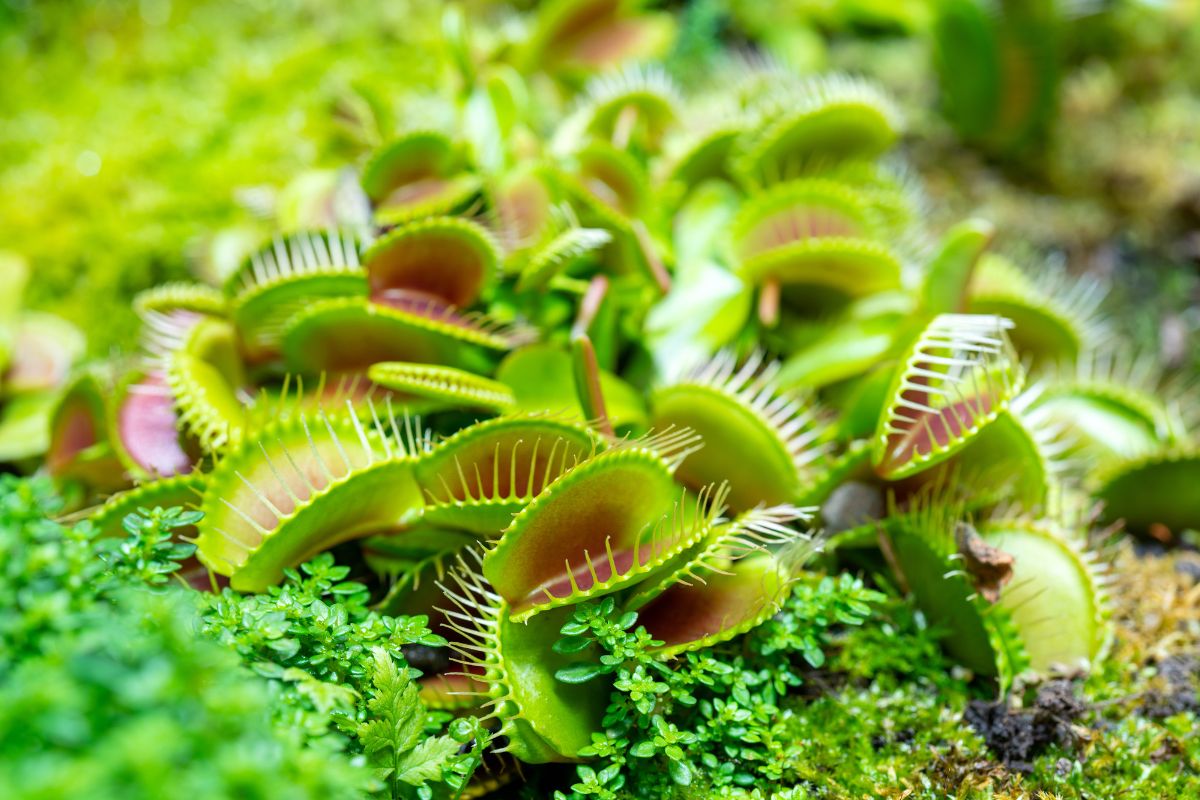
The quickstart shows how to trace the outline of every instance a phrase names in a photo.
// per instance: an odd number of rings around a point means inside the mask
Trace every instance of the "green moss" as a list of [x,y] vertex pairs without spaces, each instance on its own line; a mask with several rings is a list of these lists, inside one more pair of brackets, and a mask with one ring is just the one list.
[[128,301],[136,291],[188,273],[187,257],[203,265],[214,252],[204,235],[252,217],[239,204],[256,187],[282,188],[306,170],[351,163],[393,127],[389,105],[377,102],[366,86],[394,87],[399,74],[410,92],[429,86],[438,76],[436,8],[431,3],[385,7],[359,0],[331,5],[311,0],[227,3],[198,1],[133,3],[79,0],[62,3],[34,3],[0,18],[0,71],[24,77],[6,84],[0,140],[0,218],[5,221],[5,246],[28,258],[34,272],[29,301],[62,314],[87,329],[93,353],[135,340],[136,326]]
[[1152,720],[1141,701],[1164,688],[1156,669],[1121,659],[1109,660],[1084,683],[1079,693],[1094,709],[1079,720],[1084,737],[1075,753],[1054,745],[1035,760],[1032,773],[1018,776],[997,763],[979,736],[962,722],[962,713],[971,698],[986,699],[968,681],[969,674],[952,666],[936,645],[937,632],[927,627],[919,613],[896,600],[858,627],[850,629],[827,665],[828,672],[807,677],[808,689],[818,696],[794,701],[787,735],[796,739],[797,775],[808,787],[795,797],[810,798],[1000,798],[1045,797],[1154,799],[1195,796],[1200,790],[1200,741],[1195,736],[1196,714],[1189,712]]

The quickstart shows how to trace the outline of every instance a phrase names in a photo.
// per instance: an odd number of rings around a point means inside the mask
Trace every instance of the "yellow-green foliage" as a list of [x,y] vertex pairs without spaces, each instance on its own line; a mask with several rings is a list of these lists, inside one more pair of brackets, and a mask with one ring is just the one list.
[[312,169],[342,166],[392,130],[397,93],[418,91],[436,82],[442,67],[435,4],[324,3],[317,0],[234,2],[148,0],[140,3],[77,0],[63,3],[29,3],[0,13],[0,68],[8,77],[2,99],[4,123],[0,130],[0,203],[5,247],[26,256],[36,276],[30,289],[32,303],[58,311],[89,330],[92,352],[105,353],[116,343],[129,341],[136,328],[127,300],[136,291],[186,274],[188,256],[203,264],[237,241],[237,232],[216,243],[205,237],[237,221],[252,245],[265,234],[239,206],[272,202],[273,191]]

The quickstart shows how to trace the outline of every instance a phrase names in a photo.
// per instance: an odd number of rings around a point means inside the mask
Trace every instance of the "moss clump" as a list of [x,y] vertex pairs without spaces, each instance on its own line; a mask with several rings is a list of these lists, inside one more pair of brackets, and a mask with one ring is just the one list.
[[[1113,595],[1118,630],[1114,656],[1073,688],[1084,709],[1066,742],[1048,745],[1020,772],[1005,767],[980,736],[964,722],[964,713],[971,701],[991,701],[945,658],[937,644],[939,633],[908,605],[894,600],[859,627],[848,629],[824,669],[805,677],[809,696],[794,702],[788,734],[797,740],[798,773],[807,784],[795,798],[982,798],[1119,797],[1143,800],[1191,796],[1200,790],[1200,743],[1194,735],[1200,708],[1200,581],[1200,562],[1192,553],[1142,559],[1125,547],[1116,560],[1118,579]],[[1036,691],[1031,687],[1028,699],[1033,707]]]

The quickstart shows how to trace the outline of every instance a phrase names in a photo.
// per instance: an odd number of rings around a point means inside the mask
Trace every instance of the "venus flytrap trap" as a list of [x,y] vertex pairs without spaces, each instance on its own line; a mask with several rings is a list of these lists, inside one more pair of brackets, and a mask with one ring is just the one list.
[[1195,404],[1190,387],[1164,381],[1146,361],[1117,349],[1088,351],[1073,365],[1051,372],[1031,412],[1064,429],[1071,439],[1073,460],[1084,465],[1081,483],[1103,503],[1105,521],[1123,520],[1129,532],[1170,542],[1182,532],[1195,527],[1194,493],[1187,490],[1195,465],[1194,423],[1182,419]]
[[104,398],[104,389],[111,384],[111,376],[100,371],[86,370],[79,373],[66,387],[51,414],[49,422],[49,440],[46,455],[46,466],[49,473],[60,481],[77,481],[102,491],[117,491],[127,486],[124,469],[117,457],[108,435],[108,422]]
[[1033,275],[1003,257],[988,253],[979,259],[968,289],[967,309],[972,313],[995,314],[1012,320],[1015,324],[1010,334],[1018,351],[1035,364],[1074,363],[1083,355],[1110,344],[1103,318],[1097,310],[1107,291],[1098,281],[1072,279],[1053,265],[1044,265]]
[[767,324],[774,324],[776,311],[768,306],[778,303],[776,294],[790,287],[801,287],[838,296],[867,294],[900,287],[901,265],[887,245],[876,242],[876,234],[881,232],[869,205],[851,186],[819,178],[801,178],[772,186],[745,204],[732,224],[731,239],[739,274],[747,281],[761,285],[767,299],[760,301],[760,315]]
[[569,272],[579,262],[595,257],[601,250],[612,242],[612,234],[603,229],[573,226],[551,236],[548,240],[534,247],[520,268],[516,288],[518,292],[533,291],[545,288],[557,276]]
[[1112,349],[1085,351],[1077,360],[1049,372],[1044,389],[1034,408],[1070,429],[1080,452],[1086,456],[1090,473],[1117,461],[1149,453],[1165,442],[1177,442],[1179,426],[1173,418],[1172,406],[1186,401],[1165,387],[1160,387],[1149,361]]
[[[999,516],[980,523],[978,532],[984,544],[1012,556],[1014,563],[1012,580],[1001,589],[997,602],[1008,611],[1023,638],[1032,670],[1045,672],[1060,664],[1070,669],[1089,664],[1103,657],[1111,643],[1112,631],[1109,625],[1108,568],[1101,553],[1092,548],[1067,526],[1052,519],[1036,519],[1012,514]],[[1063,619],[1072,620],[1070,625],[1061,625]],[[1054,616],[1046,612],[1051,608],[1058,612]]]
[[644,584],[626,601],[626,608],[637,610],[676,585],[687,587],[706,585],[706,578],[718,575],[733,576],[726,571],[736,561],[748,556],[766,555],[768,545],[784,548],[800,544],[812,543],[813,536],[790,526],[796,522],[804,524],[811,522],[816,509],[780,506],[768,508],[757,508],[713,527],[703,541],[677,556],[662,573]]
[[1100,554],[1080,542],[1077,534],[1052,519],[1023,516],[990,520],[977,529],[965,520],[961,505],[927,502],[907,513],[897,513],[883,524],[887,557],[901,586],[909,590],[930,621],[949,632],[942,641],[952,657],[977,675],[992,676],[1004,691],[1016,682],[1036,682],[1050,675],[1078,675],[1104,657],[1111,634],[1105,588],[1108,583]]
[[995,316],[943,315],[935,318],[904,356],[889,389],[874,439],[871,463],[883,478],[894,480],[907,477],[948,459],[970,442],[972,438],[1002,414],[1025,380],[1005,332],[1012,322]]
[[825,433],[815,410],[801,397],[780,390],[774,381],[779,369],[778,363],[763,364],[762,353],[756,353],[739,366],[735,354],[723,351],[707,362],[686,371],[678,379],[650,393],[651,423],[657,427],[684,426],[697,432],[705,446],[687,456],[679,468],[679,479],[693,488],[724,480],[731,485],[729,504],[738,511],[795,500],[823,452]]
[[643,624],[658,642],[653,649],[667,655],[709,647],[757,627],[780,610],[802,566],[820,546],[813,536],[792,526],[810,521],[814,510],[783,506],[746,512],[725,524],[716,527],[703,543],[681,558],[675,569],[640,589],[627,601],[626,607],[638,612]]
[[314,300],[362,295],[365,285],[365,276],[359,258],[359,247],[353,236],[336,231],[327,234],[301,233],[279,238],[248,257],[241,266],[226,278],[223,286],[230,317],[239,330],[242,350],[248,362],[255,363],[278,354],[285,325],[292,315]]
[[602,73],[588,82],[578,103],[578,107],[562,125],[557,135],[560,141],[575,137],[590,137],[605,140],[644,157],[660,152],[664,137],[676,124],[683,99],[675,83],[662,68],[656,65],[632,64],[613,71]]
[[1200,463],[1200,456],[1194,443],[1190,442],[1178,446],[1161,448],[1148,455],[1123,461],[1100,476],[1096,494],[1105,504],[1106,517],[1111,520],[1123,520],[1131,531],[1170,542],[1186,531],[1194,531],[1196,516],[1198,510],[1193,478]]
[[220,315],[225,312],[228,301],[220,289],[204,284],[178,281],[142,290],[133,297],[132,305],[135,312],[142,316],[155,312],[166,313],[177,310],[207,315]]
[[62,392],[85,349],[84,336],[72,323],[48,313],[23,309],[22,300],[29,277],[29,267],[16,255],[0,252],[0,360],[0,463],[26,462],[42,456],[51,444],[46,435],[53,425],[60,432],[65,423],[57,409],[63,404]]
[[540,7],[532,23],[532,30],[520,53],[519,64],[557,74],[569,79],[623,63],[654,59],[662,56],[673,38],[675,20],[668,14],[647,12],[640,4],[614,0],[556,0]]
[[421,519],[433,524],[466,531],[488,539],[500,539],[517,514],[542,494],[547,487],[594,455],[603,445],[597,436],[581,425],[547,415],[502,417],[478,423],[459,432],[441,442],[416,464],[415,474],[427,501]]
[[364,166],[360,177],[362,189],[373,207],[376,221],[382,224],[391,224],[430,215],[454,212],[468,207],[480,190],[480,179],[471,169],[464,147],[440,132],[415,130],[407,133],[376,151]]
[[[673,466],[668,460],[673,450],[677,460],[696,440],[680,436],[669,440],[668,449],[650,446],[626,445],[599,454],[559,477],[517,515],[484,557],[483,570],[499,593],[512,605],[518,622],[544,610],[621,589],[647,576],[669,559],[698,542],[723,508],[724,491],[717,489],[690,497],[673,481]],[[534,554],[546,560],[539,564]]]
[[396,227],[371,245],[364,255],[370,295],[374,301],[402,309],[419,298],[432,298],[452,307],[470,307],[478,299],[481,291],[492,280],[499,258],[497,246],[485,228],[469,220],[452,217],[433,217],[413,221]]
[[450,367],[480,370],[487,364],[489,351],[495,354],[510,349],[514,342],[490,322],[471,316],[461,316],[439,301],[429,298],[412,299],[404,308],[372,303],[363,297],[319,301],[291,318],[281,340],[284,360],[291,371],[307,373],[362,371],[379,362],[394,361],[442,364]]
[[247,383],[233,327],[226,322],[209,318],[198,323],[181,346],[173,350],[167,358],[165,372],[166,383],[177,403],[179,417],[178,424],[187,436],[205,453],[218,452],[227,445],[236,445],[242,436],[245,409],[238,392]]
[[261,441],[227,453],[210,473],[201,507],[206,515],[197,540],[201,559],[218,573],[229,576],[236,590],[262,590],[280,579],[282,567],[293,565],[346,539],[384,531],[421,506],[420,491],[414,477],[412,451],[417,445],[401,438],[398,429],[386,430],[381,423],[367,429],[354,414],[331,416],[323,412],[311,419],[303,416],[264,428]]
[[366,377],[374,384],[390,390],[394,396],[401,396],[431,408],[437,408],[439,403],[452,407],[459,406],[500,413],[514,410],[516,399],[511,389],[505,384],[451,367],[386,361],[371,364]]
[[989,3],[972,0],[940,0],[935,5],[933,36],[936,69],[943,96],[943,114],[963,139],[987,152],[1010,158],[1035,158],[1043,152],[1050,129],[1057,115],[1063,64],[1063,29],[1074,10],[1072,4]]
[[463,667],[464,674],[484,687],[477,692],[484,713],[483,722],[496,730],[500,750],[532,764],[577,759],[599,717],[601,697],[595,693],[556,683],[553,669],[564,661],[549,649],[567,608],[552,611],[524,624],[512,622],[507,602],[490,588],[482,574],[479,555],[471,550],[452,575],[456,587],[444,590],[452,606],[445,612],[451,620],[449,627],[461,640],[452,644]]
[[894,145],[903,126],[901,115],[892,100],[871,83],[847,76],[838,75],[800,80],[787,74],[784,80],[767,87],[748,104],[753,127],[738,141],[733,167],[742,179],[760,185],[783,182],[842,161],[870,160],[882,155]]

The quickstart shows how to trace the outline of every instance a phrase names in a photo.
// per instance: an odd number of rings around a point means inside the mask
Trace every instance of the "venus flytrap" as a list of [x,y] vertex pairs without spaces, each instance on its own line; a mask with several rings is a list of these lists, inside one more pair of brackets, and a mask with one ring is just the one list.
[[361,295],[366,283],[359,255],[359,244],[354,235],[334,230],[323,234],[305,232],[279,238],[250,255],[239,268],[226,277],[223,288],[231,319],[238,328],[243,352],[249,363],[258,362],[278,354],[284,326],[291,316],[315,299]]
[[973,313],[991,313],[1011,319],[1014,323],[1012,335],[1016,349],[1035,364],[1074,363],[1083,355],[1098,348],[1108,349],[1110,333],[1098,308],[1108,289],[1099,281],[1088,277],[1070,278],[1058,265],[1046,264],[1036,273],[996,254],[988,253],[978,261],[968,288],[967,310]]
[[[797,692],[818,667],[848,675],[847,698],[882,672],[918,672],[923,685],[967,691],[921,624],[899,632],[887,621],[858,637],[874,649],[837,652],[883,597],[847,574],[806,574],[802,567],[824,546],[826,569],[863,564],[891,578],[944,634],[941,645],[989,691],[1095,664],[1110,644],[1108,574],[1087,507],[1095,498],[1134,532],[1169,541],[1199,523],[1191,396],[1117,366],[1108,323],[1098,311],[1104,287],[988,251],[993,229],[977,219],[940,232],[917,181],[892,157],[905,125],[894,103],[870,82],[845,76],[808,77],[767,58],[699,71],[696,91],[683,92],[654,60],[670,42],[674,18],[623,0],[557,0],[522,14],[480,6],[475,28],[457,8],[442,19],[447,90],[414,100],[394,126],[366,94],[339,98],[338,119],[350,122],[354,166],[299,177],[282,193],[255,192],[256,230],[279,229],[227,269],[206,269],[204,283],[164,285],[136,297],[146,351],[135,361],[79,375],[52,414],[48,469],[85,505],[108,498],[61,548],[61,575],[108,592],[104,571],[170,592],[173,574],[200,588],[201,627],[269,682],[273,718],[320,752],[341,750],[375,769],[374,796],[425,799],[480,796],[520,777],[532,793],[603,797],[798,797],[821,777],[811,754],[838,733],[799,719],[811,699]],[[1039,144],[1056,73],[1023,75],[1022,58],[1040,59],[1057,44],[1022,40],[1058,20],[1013,7],[991,18],[974,3],[945,0],[935,11],[946,101],[962,134],[1007,157]],[[0,461],[29,365],[15,362],[3,376]],[[545,762],[573,762],[578,780],[567,790],[561,769]],[[55,372],[64,351],[39,337]],[[958,71],[972,46],[982,72]],[[53,623],[51,602],[28,615]]]
[[532,33],[521,49],[518,63],[524,66],[542,69],[568,80],[592,74],[596,70],[624,63],[655,59],[662,56],[673,38],[675,20],[667,14],[648,12],[636,5],[612,0],[555,0],[540,7],[534,20]]
[[65,387],[50,415],[46,465],[48,472],[61,482],[77,482],[88,488],[94,487],[99,491],[116,491],[128,487],[124,468],[117,457],[109,438],[104,396],[106,390],[111,390],[111,375],[103,370],[85,370],[76,375]]
[[[788,726],[807,670],[823,665],[832,628],[859,624],[880,596],[848,576],[807,576],[802,568],[824,545],[828,568],[873,558],[949,633],[946,650],[997,685],[1102,657],[1108,638],[1104,576],[1076,509],[1093,490],[1141,527],[1194,525],[1194,509],[1178,498],[1140,505],[1149,481],[1176,495],[1194,461],[1181,417],[1144,387],[1122,393],[1071,372],[1106,347],[1094,286],[1043,283],[986,251],[993,231],[978,220],[935,235],[913,178],[883,160],[903,129],[892,102],[859,78],[802,79],[775,65],[748,66],[724,84],[720,108],[683,93],[654,65],[593,74],[588,66],[654,50],[659,17],[622,2],[551,3],[520,26],[470,32],[462,16],[447,16],[447,40],[462,91],[438,107],[447,129],[409,130],[380,146],[359,171],[363,218],[343,229],[282,234],[247,256],[220,287],[168,287],[140,298],[147,349],[99,415],[96,386],[82,380],[56,427],[55,468],[106,492],[95,466],[110,452],[138,486],[109,500],[95,518],[103,531],[143,504],[186,504],[204,513],[176,516],[180,540],[194,541],[208,589],[206,627],[277,684],[291,714],[339,719],[351,752],[367,754],[391,797],[484,793],[518,774],[512,763],[580,762],[574,795],[625,799],[682,790],[725,796],[798,779]],[[1104,469],[1074,470],[1070,453],[1104,452]],[[1047,613],[1058,613],[1061,636],[1046,635]],[[533,57],[542,72],[512,68]]]
[[1197,445],[1191,441],[1180,445],[1161,447],[1151,454],[1122,461],[1100,476],[1096,495],[1105,502],[1106,518],[1113,521],[1124,520],[1131,531],[1172,542],[1187,530],[1195,531],[1198,509],[1195,492],[1191,490],[1200,460]]
[[804,397],[781,391],[774,381],[779,369],[778,363],[763,364],[763,355],[756,353],[739,366],[734,353],[725,352],[684,372],[679,378],[651,393],[651,424],[661,428],[671,425],[687,426],[703,437],[704,447],[688,456],[678,470],[682,481],[695,488],[720,480],[730,481],[730,506],[739,512],[761,505],[773,505],[794,501],[823,453],[825,432],[814,407]]
[[[572,604],[582,599],[618,591],[644,579],[703,537],[723,507],[723,491],[703,492],[694,499],[685,495],[672,480],[672,465],[664,458],[674,451],[676,459],[694,439],[681,438],[671,442],[665,453],[652,446],[628,446],[598,454],[559,478],[518,515],[483,559],[483,570],[498,592],[513,606],[518,622],[546,609]],[[547,555],[545,564],[530,563],[533,552]]]
[[1042,154],[1057,114],[1063,65],[1063,30],[1072,11],[1069,4],[1042,5],[1018,3],[997,7],[974,0],[943,0],[936,5],[933,32],[936,71],[943,96],[943,114],[963,139],[991,154],[1009,158],[1037,158]]
[[457,407],[473,407],[486,411],[501,413],[514,410],[516,401],[511,389],[506,385],[457,368],[402,362],[383,362],[372,364],[366,374],[371,382],[388,390],[395,396],[405,398],[429,410],[440,406]]
[[361,175],[362,190],[373,206],[376,221],[382,224],[391,224],[430,215],[454,212],[470,205],[480,188],[479,178],[471,169],[463,146],[440,132],[414,130],[379,148],[363,168]]
[[901,114],[890,99],[870,83],[846,76],[817,77],[803,80],[790,76],[765,88],[749,104],[750,115],[756,124],[739,139],[733,165],[741,179],[759,185],[777,183],[827,168],[833,163],[858,160],[868,161],[881,155],[892,147],[902,127]]
[[0,252],[0,293],[5,297],[0,303],[0,444],[0,463],[28,462],[43,455],[56,437],[46,437],[51,428],[61,429],[61,394],[85,348],[83,335],[71,322],[48,313],[23,309],[22,302],[29,277],[29,269],[24,261],[14,254]]
[[675,126],[683,100],[676,85],[659,65],[632,64],[616,70],[603,73],[590,80],[585,87],[577,110],[563,124],[558,135],[561,140],[573,134],[608,140],[644,157],[656,154],[660,151],[664,135]]
[[445,439],[416,463],[415,476],[427,501],[421,518],[429,522],[491,538],[499,538],[516,514],[542,493],[547,486],[589,458],[604,446],[598,437],[582,425],[547,414],[527,415],[518,414],[477,423]]
[[577,264],[596,258],[602,249],[612,242],[612,234],[603,229],[572,226],[555,235],[551,231],[549,240],[536,246],[520,269],[516,287],[517,291],[534,291],[546,288],[556,276],[571,271]]
[[747,281],[762,285],[759,315],[767,325],[775,324],[779,294],[794,287],[797,298],[801,295],[800,287],[836,298],[853,297],[900,287],[901,263],[880,240],[884,231],[868,199],[843,183],[819,178],[803,178],[773,186],[746,202],[734,221],[731,236],[733,255],[740,275]]
[[280,579],[283,569],[348,538],[386,531],[397,524],[407,511],[420,509],[420,492],[412,473],[414,443],[399,437],[399,429],[386,430],[380,422],[366,429],[353,414],[330,416],[322,412],[312,419],[302,416],[266,427],[262,441],[246,445],[226,455],[213,471],[201,505],[206,514],[198,541],[201,559],[216,572],[229,576],[235,589],[263,589]]

